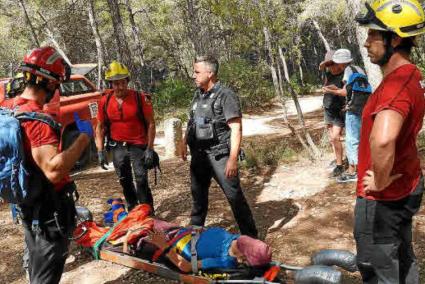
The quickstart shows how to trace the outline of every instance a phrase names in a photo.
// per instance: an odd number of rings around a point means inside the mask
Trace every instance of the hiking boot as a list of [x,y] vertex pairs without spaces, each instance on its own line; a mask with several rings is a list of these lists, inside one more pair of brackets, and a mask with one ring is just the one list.
[[[327,169],[333,170],[336,166],[336,159],[333,160],[328,164]],[[349,163],[348,164],[348,159],[346,158],[341,162],[344,164],[342,164],[345,169],[348,169]]]
[[331,174],[331,177],[338,177],[344,172],[344,168],[343,165],[337,165],[333,170]]
[[357,173],[349,174],[351,173],[345,173],[341,175],[335,180],[339,183],[342,183],[357,182]]

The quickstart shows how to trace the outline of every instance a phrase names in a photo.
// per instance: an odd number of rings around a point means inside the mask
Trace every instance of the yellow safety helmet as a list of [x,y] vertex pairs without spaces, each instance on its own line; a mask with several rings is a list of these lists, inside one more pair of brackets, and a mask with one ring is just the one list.
[[120,80],[122,79],[129,78],[130,74],[128,69],[126,66],[115,60],[109,64],[108,68],[105,73],[105,80],[110,81]]
[[11,98],[21,94],[25,88],[26,84],[24,76],[25,75],[21,72],[19,72],[11,79],[9,81],[6,85],[6,96],[7,98]]
[[366,2],[367,14],[356,16],[356,21],[362,26],[377,30],[392,32],[403,38],[410,37],[425,33],[425,18],[424,11],[420,3],[416,0],[376,0],[371,5]]

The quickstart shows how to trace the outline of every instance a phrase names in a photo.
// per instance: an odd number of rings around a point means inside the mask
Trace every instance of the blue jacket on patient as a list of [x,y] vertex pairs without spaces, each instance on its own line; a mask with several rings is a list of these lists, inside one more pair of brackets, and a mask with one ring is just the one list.
[[[202,264],[202,269],[221,268],[233,268],[237,267],[237,263],[236,258],[230,256],[228,251],[231,245],[232,241],[237,239],[240,236],[236,234],[232,234],[221,228],[216,227],[212,228],[208,228],[201,232],[198,240],[196,244],[197,255]],[[186,234],[172,246],[179,254],[189,261],[191,260],[191,253],[190,251],[192,234]],[[189,229],[183,228],[176,234],[182,234]]]

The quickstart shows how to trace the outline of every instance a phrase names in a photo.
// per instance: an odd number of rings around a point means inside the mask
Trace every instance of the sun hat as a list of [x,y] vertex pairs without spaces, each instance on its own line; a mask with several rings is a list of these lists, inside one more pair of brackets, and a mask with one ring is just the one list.
[[332,57],[332,61],[335,63],[340,64],[350,63],[353,61],[350,50],[346,49],[340,49],[336,50]]
[[330,50],[326,52],[324,59],[320,64],[319,66],[319,70],[324,70],[325,67],[332,63],[332,57],[335,52],[334,50]]

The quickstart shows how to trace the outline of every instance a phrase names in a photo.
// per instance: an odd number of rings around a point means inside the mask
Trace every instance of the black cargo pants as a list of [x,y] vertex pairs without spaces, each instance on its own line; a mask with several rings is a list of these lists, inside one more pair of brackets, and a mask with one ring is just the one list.
[[354,235],[357,247],[357,264],[364,283],[373,284],[394,283],[419,284],[419,276],[416,258],[412,246],[412,217],[420,208],[424,187],[424,181],[422,176],[417,187],[409,196],[397,201],[379,201],[369,200],[362,198],[357,198],[355,209],[355,218]]
[[[72,235],[75,225],[75,218],[76,214],[74,200],[71,191],[58,193],[58,208],[55,208],[53,199],[48,194],[48,190],[44,196],[37,205],[29,206],[21,206],[22,214],[22,219],[24,230],[26,247],[23,258],[27,257],[28,268],[31,284],[55,284],[59,282],[62,275],[66,259],[68,255],[69,239]],[[39,230],[34,230],[33,223],[36,207],[39,207]],[[58,213],[57,224],[54,218],[54,211]],[[73,183],[68,186],[76,187]],[[59,223],[60,231],[58,228]]]
[[[129,211],[134,208],[138,204],[147,203],[153,208],[153,199],[151,191],[148,184],[148,173],[144,166],[145,152],[146,146],[134,145],[130,145],[121,143],[117,143],[117,145],[112,148],[113,156],[113,163],[120,183],[123,189],[123,193],[125,197]],[[133,179],[133,171],[136,183],[136,188]]]
[[204,151],[191,149],[192,158],[190,167],[191,179],[191,190],[193,202],[191,217],[191,225],[203,226],[207,215],[208,207],[208,200],[209,188],[211,183],[211,179],[214,178],[222,189],[228,200],[237,223],[242,234],[257,238],[258,233],[255,224],[250,208],[241,189],[239,175],[228,179],[225,175],[225,167],[228,159],[228,155],[215,158],[214,154],[208,154]]

